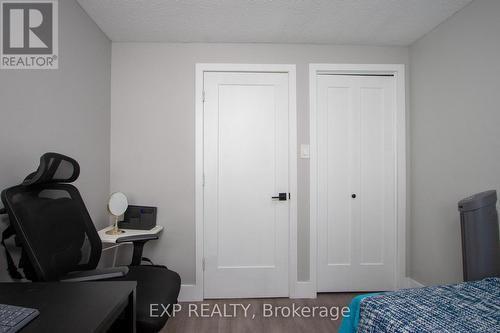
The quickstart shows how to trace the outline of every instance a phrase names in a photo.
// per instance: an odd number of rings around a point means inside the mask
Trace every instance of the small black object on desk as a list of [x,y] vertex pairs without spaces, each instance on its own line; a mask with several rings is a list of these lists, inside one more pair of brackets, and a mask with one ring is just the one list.
[[125,320],[120,325],[121,332],[135,332],[136,321],[135,316],[135,293],[136,281],[101,282],[66,283],[62,282],[36,283],[0,283],[0,303],[33,308],[40,310],[40,315],[22,329],[22,333],[38,332],[65,333],[70,332],[74,333],[107,332],[119,316]]
[[124,220],[118,222],[118,227],[124,229],[150,230],[156,226],[157,207],[129,205],[124,215]]

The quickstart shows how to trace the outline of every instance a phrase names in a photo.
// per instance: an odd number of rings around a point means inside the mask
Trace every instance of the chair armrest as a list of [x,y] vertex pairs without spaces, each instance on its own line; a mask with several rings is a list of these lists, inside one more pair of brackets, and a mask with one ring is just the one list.
[[128,274],[129,269],[125,265],[120,267],[116,267],[99,269],[84,271],[79,271],[70,273],[60,280],[62,282],[74,282],[93,281],[113,278],[122,277]]
[[116,243],[133,242],[133,254],[131,264],[132,266],[136,266],[141,264],[144,245],[147,241],[152,240],[156,240],[160,237],[156,234],[148,234],[144,235],[138,235],[121,237],[116,240]]
[[148,234],[144,235],[139,235],[127,236],[121,237],[116,239],[116,243],[133,242],[145,241],[144,242],[151,240],[156,240],[160,237],[156,234]]

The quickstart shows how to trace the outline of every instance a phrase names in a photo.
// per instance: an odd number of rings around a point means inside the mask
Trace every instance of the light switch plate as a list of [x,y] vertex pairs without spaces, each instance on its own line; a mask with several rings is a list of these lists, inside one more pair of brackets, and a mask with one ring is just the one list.
[[300,158],[305,159],[309,159],[310,157],[310,145],[308,144],[301,144],[300,147]]

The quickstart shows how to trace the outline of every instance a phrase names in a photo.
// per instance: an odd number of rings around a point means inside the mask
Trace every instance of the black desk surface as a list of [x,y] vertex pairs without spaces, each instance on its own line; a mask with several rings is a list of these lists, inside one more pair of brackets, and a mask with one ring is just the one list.
[[128,303],[128,296],[135,291],[136,282],[132,281],[116,282],[101,282],[75,282],[53,283],[0,283],[0,303],[36,308],[40,311],[40,315],[21,330],[22,333],[35,332],[67,332],[78,333],[99,332],[106,328],[121,314]]

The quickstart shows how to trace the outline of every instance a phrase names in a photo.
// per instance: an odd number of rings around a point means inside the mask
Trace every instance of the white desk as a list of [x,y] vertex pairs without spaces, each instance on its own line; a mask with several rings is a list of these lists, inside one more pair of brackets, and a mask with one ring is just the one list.
[[115,249],[113,259],[113,266],[115,266],[117,254],[117,248],[124,244],[132,244],[132,242],[116,243],[117,239],[122,237],[144,235],[157,235],[163,230],[163,226],[158,226],[158,225],[153,228],[149,230],[125,229],[120,229],[126,232],[116,235],[112,235],[106,234],[107,231],[112,229],[114,227],[112,226],[107,227],[98,231],[99,236],[103,244],[115,244],[110,246],[103,248],[103,252],[111,249]]
[[106,234],[107,231],[113,229],[113,225],[105,228],[98,231],[99,237],[103,243],[109,243],[116,244],[116,241],[118,238],[130,236],[147,235],[157,235],[163,230],[163,226],[156,226],[150,230],[125,229],[120,229],[126,232],[120,234],[114,235]]

